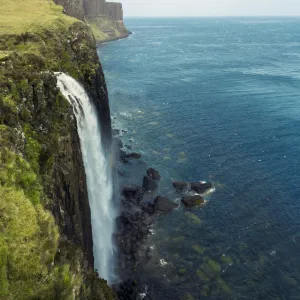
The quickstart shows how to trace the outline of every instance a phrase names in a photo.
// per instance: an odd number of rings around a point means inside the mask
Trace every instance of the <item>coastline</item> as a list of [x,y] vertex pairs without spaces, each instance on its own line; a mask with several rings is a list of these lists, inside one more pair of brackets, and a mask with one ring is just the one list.
[[129,37],[134,33],[130,31],[128,33],[120,36],[116,37],[109,38],[102,41],[96,41],[96,46],[99,47],[107,43],[116,41],[128,38]]

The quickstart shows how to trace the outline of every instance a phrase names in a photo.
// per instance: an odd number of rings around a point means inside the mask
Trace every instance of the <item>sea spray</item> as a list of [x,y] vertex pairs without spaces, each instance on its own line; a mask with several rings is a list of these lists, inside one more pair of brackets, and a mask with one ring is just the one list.
[[110,159],[104,150],[101,140],[101,129],[94,104],[90,101],[89,97],[82,86],[73,78],[63,73],[57,73],[58,85],[62,93],[68,100],[72,104],[77,123],[78,130],[86,175],[89,201],[91,212],[92,231],[93,239],[95,266],[100,276],[111,282],[114,278],[113,249],[112,236],[114,228],[114,222],[116,215],[116,210],[113,203],[113,191],[112,172],[110,164]]

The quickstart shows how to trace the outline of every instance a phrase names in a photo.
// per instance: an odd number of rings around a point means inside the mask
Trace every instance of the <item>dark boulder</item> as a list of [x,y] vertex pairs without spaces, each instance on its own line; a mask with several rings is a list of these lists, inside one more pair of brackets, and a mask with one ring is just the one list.
[[199,194],[203,194],[208,191],[208,190],[212,188],[212,184],[211,183],[201,182],[195,182],[190,184],[191,186],[191,190],[192,190],[197,193]]
[[121,150],[119,151],[120,157],[120,161],[123,163],[128,163],[127,155],[125,151]]
[[[155,205],[153,203],[147,202],[145,204],[144,202],[141,208],[143,211],[150,215],[153,215],[155,212]],[[148,223],[147,222],[147,218],[145,218],[144,222]]]
[[188,182],[180,181],[175,181],[177,182],[173,182],[173,186],[177,191],[181,191],[188,190],[189,188],[189,184]]
[[143,189],[147,191],[153,191],[157,189],[158,187],[158,183],[149,176],[144,176],[143,181]]
[[187,207],[193,207],[204,203],[204,198],[203,198],[199,195],[196,195],[192,196],[186,196],[182,198],[182,203]]
[[126,154],[126,158],[129,159],[140,159],[141,158],[141,154],[140,153],[132,152],[133,153]]
[[152,168],[149,168],[147,171],[147,175],[153,179],[154,180],[158,181],[162,178],[161,177],[160,173],[156,170]]
[[124,187],[122,191],[122,195],[124,196],[127,201],[131,201],[140,202],[142,200],[144,192],[143,191],[141,187],[131,186],[127,186],[129,187]]
[[167,198],[159,196],[157,197],[156,197],[154,201],[155,207],[155,208],[157,211],[166,213],[171,211],[179,206],[179,205],[171,201]]

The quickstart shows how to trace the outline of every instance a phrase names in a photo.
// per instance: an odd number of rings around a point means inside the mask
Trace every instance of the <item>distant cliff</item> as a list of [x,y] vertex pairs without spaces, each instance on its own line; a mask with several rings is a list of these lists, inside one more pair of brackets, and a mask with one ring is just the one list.
[[130,33],[126,28],[123,22],[123,9],[121,3],[113,2],[107,2],[104,0],[53,0],[59,5],[63,6],[65,14],[69,15],[86,22],[91,26],[93,32],[97,42],[103,42],[127,37]]
[[123,10],[122,5],[121,3],[111,2],[107,2],[104,0],[84,0],[84,9],[86,17],[90,18],[91,17],[107,17],[112,20],[117,21],[123,21]]

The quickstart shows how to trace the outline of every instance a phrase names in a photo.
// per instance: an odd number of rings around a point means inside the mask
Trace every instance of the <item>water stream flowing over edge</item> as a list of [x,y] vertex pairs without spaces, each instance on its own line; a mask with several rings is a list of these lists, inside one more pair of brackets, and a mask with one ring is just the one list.
[[114,258],[112,236],[114,229],[114,222],[117,211],[112,201],[113,195],[113,188],[112,171],[109,162],[110,160],[103,148],[101,137],[100,123],[98,119],[96,109],[82,86],[73,78],[63,73],[57,73],[58,86],[61,92],[71,104],[76,118],[79,138],[80,138],[81,149],[85,168],[91,216],[93,241],[93,249],[95,262],[93,267],[98,271],[99,275],[110,282],[114,280]]

